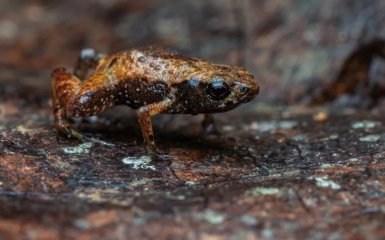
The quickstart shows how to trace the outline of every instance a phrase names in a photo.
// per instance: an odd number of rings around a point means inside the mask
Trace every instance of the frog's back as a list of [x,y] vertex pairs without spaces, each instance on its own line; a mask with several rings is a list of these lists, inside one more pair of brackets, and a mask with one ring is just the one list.
[[232,83],[236,80],[247,83],[252,76],[245,70],[218,64],[211,63],[206,61],[177,54],[177,53],[159,48],[147,47],[117,53],[106,57],[102,59],[95,74],[103,83],[97,86],[107,89],[111,89],[110,95],[116,96],[116,104],[125,104],[135,108],[161,101],[167,97],[176,98],[175,94],[184,95],[186,91],[191,88],[191,82],[195,87],[195,95],[204,95],[204,86],[214,80],[220,78]]
[[133,49],[111,55],[102,60],[98,67],[98,72],[109,73],[113,73],[113,77],[118,81],[126,81],[126,79],[145,79],[150,82],[161,81],[169,85],[178,84],[193,76],[197,76],[208,73],[213,66],[215,65],[206,61],[195,58],[187,57],[161,48],[149,47],[143,48]]
[[193,58],[187,57],[165,49],[151,47],[135,49],[129,51],[129,55],[131,56],[133,63],[133,72],[139,75],[146,76],[151,81],[162,81],[170,85],[178,83],[183,81],[196,71],[196,65],[200,60]]
[[161,48],[153,47],[145,47],[141,48],[129,50],[130,53],[138,53],[142,55],[143,56],[155,58],[155,59],[172,60],[179,62],[183,62],[185,63],[192,62],[196,62],[200,61],[199,59],[188,57],[180,54],[175,50]]
[[[134,49],[120,52],[107,56],[101,60],[95,72],[91,78],[102,79],[97,87],[101,89],[94,91],[102,92],[106,92],[106,94],[114,97],[116,105],[124,104],[136,109],[142,106],[161,101],[169,94],[172,83],[177,78],[174,72],[168,71],[172,64],[166,59],[171,59],[173,54],[161,49],[153,48],[143,48],[141,49]],[[89,82],[94,82],[94,79]]]

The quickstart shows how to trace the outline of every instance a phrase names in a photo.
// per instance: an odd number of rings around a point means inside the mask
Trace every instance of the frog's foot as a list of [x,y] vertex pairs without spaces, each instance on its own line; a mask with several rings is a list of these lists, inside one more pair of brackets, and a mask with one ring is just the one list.
[[73,129],[67,125],[56,125],[55,127],[56,129],[61,135],[71,139],[75,139],[79,141],[83,141],[84,140],[84,136],[80,133]]
[[215,124],[214,125],[210,125],[206,128],[204,130],[204,135],[206,136],[211,135],[216,136],[221,135],[220,131],[218,129]]
[[204,136],[213,135],[220,135],[220,132],[217,127],[214,120],[213,115],[209,114],[205,114],[204,119],[202,122],[202,127],[204,131]]
[[158,156],[163,154],[161,153],[159,148],[154,144],[145,144],[146,151],[149,156],[151,156],[152,159],[157,159],[160,157]]

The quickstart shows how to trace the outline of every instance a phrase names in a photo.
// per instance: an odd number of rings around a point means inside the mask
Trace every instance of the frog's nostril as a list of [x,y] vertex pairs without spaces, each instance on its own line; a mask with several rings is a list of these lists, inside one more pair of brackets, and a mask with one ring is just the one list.
[[248,102],[255,98],[259,91],[259,87],[257,86],[253,86],[249,87],[245,87],[244,90],[243,88],[241,94],[241,98],[243,102]]
[[249,88],[245,86],[239,86],[239,90],[241,95],[244,95],[248,92]]
[[250,89],[249,88],[245,88],[244,90],[243,88],[242,94],[243,96],[247,96],[250,92]]

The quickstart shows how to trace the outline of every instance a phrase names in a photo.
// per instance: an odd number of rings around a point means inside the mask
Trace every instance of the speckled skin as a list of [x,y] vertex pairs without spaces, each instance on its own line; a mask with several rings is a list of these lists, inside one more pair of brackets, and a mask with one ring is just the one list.
[[[127,105],[137,110],[139,122],[144,139],[147,144],[154,145],[151,117],[159,113],[206,114],[228,111],[243,103],[250,101],[258,94],[259,88],[252,75],[243,68],[215,64],[199,59],[187,57],[156,48],[143,48],[121,52],[108,56],[98,55],[91,51],[87,54],[81,54],[79,61],[75,69],[75,75],[70,73],[63,68],[55,69],[52,74],[52,98],[56,129],[70,137],[82,138],[80,134],[70,128],[68,122],[68,117],[81,117],[94,115],[102,112],[115,105]],[[214,79],[219,79],[227,84],[229,92],[223,100],[213,100],[207,92],[207,86]],[[95,71],[86,79],[88,69],[96,67]],[[206,119],[213,119],[207,115]]]

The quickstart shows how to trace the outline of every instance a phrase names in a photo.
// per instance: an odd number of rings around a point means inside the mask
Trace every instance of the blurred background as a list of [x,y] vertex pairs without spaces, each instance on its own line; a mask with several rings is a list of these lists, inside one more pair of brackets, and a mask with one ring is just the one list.
[[[263,0],[258,1],[246,0],[153,0],[135,1],[107,0],[59,1],[37,0],[33,1],[9,0],[0,0],[0,82],[17,82],[48,92],[50,71],[57,66],[72,68],[80,49],[90,47],[105,53],[110,53],[139,46],[154,45],[176,49],[186,55],[203,58],[220,63],[245,66],[254,74],[261,85],[261,95],[254,101],[281,104],[294,104],[297,99],[306,94],[309,86],[316,87],[334,79],[344,59],[358,45],[372,39],[385,35],[385,13],[385,2],[380,0],[351,0],[347,1],[333,0],[326,1],[308,0],[279,0],[275,1]],[[383,62],[377,62],[373,71],[376,78],[383,76]]]

